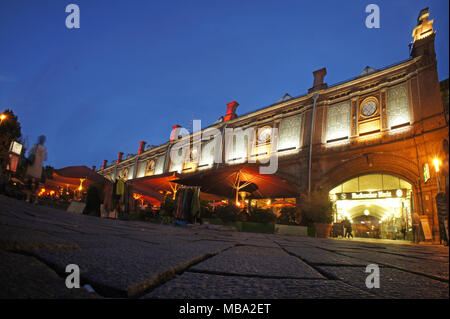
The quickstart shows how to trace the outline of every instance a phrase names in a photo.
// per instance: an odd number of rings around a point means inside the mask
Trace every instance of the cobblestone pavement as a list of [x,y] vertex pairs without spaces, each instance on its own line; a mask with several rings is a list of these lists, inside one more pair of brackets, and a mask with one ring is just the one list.
[[[206,225],[185,228],[142,222],[112,220],[74,214],[41,206],[35,206],[0,195],[0,286],[0,298],[236,298],[449,298],[449,253],[447,247],[432,245],[419,245],[339,240],[249,233],[242,233],[218,226]],[[66,276],[65,269],[68,264],[77,264],[80,268],[82,286],[87,284],[94,288],[95,294],[85,289],[67,289],[65,285]],[[380,288],[368,289],[365,284],[367,274],[365,270],[368,264],[377,264],[380,268]]]

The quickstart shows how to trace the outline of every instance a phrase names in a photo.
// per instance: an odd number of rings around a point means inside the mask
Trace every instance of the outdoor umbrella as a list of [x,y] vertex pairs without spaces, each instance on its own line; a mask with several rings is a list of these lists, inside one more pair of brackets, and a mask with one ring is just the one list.
[[106,178],[86,166],[70,166],[65,168],[54,170],[56,171],[53,172],[62,177],[68,178],[89,180],[91,182],[99,182],[104,181],[107,179]]
[[201,186],[201,191],[222,196],[228,198],[237,198],[237,192],[246,192],[250,193],[249,197],[258,198],[283,197],[295,196],[296,192],[295,188],[286,181],[275,174],[259,174],[259,165],[245,164],[225,167],[192,174],[174,181],[176,183],[189,186]]

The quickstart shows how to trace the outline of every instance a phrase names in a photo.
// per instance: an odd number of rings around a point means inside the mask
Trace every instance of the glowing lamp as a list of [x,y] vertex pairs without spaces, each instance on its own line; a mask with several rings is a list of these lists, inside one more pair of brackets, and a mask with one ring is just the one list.
[[439,171],[440,162],[438,158],[434,158],[433,161],[433,163],[435,167],[436,172],[440,172]]

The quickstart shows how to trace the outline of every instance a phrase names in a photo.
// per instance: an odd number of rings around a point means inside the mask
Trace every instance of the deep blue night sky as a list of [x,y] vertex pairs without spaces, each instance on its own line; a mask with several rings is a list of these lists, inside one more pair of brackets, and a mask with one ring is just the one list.
[[[449,72],[449,37],[448,0],[342,1],[276,1],[218,0],[167,1],[58,0],[48,1],[0,0],[0,111],[10,107],[19,117],[23,133],[31,146],[40,134],[47,134],[48,164],[58,168],[70,165],[101,165],[102,159],[115,160],[118,152],[136,153],[141,139],[157,146],[167,141],[172,126],[176,124],[188,127],[193,118],[202,120],[205,127],[225,113],[227,103],[234,100],[239,102],[238,115],[269,105],[287,93],[293,96],[304,94],[312,85],[312,72],[322,67],[327,67],[326,82],[330,85],[358,75],[366,65],[379,68],[407,59],[411,35],[420,9],[429,6],[435,29],[439,79],[447,79]],[[365,7],[371,3],[379,4],[381,11],[381,29],[366,29],[364,22],[366,18]],[[70,3],[78,4],[81,11],[81,28],[69,30],[65,26],[65,7]]]

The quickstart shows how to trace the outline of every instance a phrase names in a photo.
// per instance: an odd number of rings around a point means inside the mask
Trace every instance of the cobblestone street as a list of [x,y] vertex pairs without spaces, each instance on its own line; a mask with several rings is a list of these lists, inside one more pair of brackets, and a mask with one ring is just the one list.
[[[182,298],[190,299],[199,298],[448,298],[449,260],[448,247],[433,245],[398,244],[385,242],[367,242],[355,240],[337,240],[237,232],[230,229],[209,225],[196,226],[185,228],[142,222],[112,220],[74,214],[41,206],[35,206],[0,195],[0,274],[0,298]],[[67,264],[77,264],[80,268],[82,286],[88,284],[93,287],[96,293],[90,293],[83,288],[69,289],[65,287],[66,269]],[[365,284],[366,276],[365,269],[368,264],[380,265],[380,288],[368,289]]]

